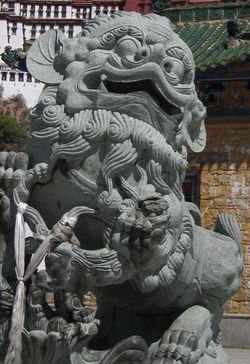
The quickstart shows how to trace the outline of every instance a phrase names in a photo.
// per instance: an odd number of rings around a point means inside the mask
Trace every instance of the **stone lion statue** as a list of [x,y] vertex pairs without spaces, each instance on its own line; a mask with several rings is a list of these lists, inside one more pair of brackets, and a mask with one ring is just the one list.
[[[56,364],[118,364],[122,363],[185,364],[225,364],[229,363],[220,343],[220,322],[225,301],[239,289],[242,267],[240,230],[233,215],[219,214],[213,232],[202,228],[198,208],[185,202],[182,186],[187,166],[187,151],[200,152],[204,149],[206,140],[204,121],[206,111],[195,90],[194,81],[195,66],[191,51],[173,30],[168,19],[154,14],[142,16],[136,13],[119,12],[110,16],[98,16],[89,23],[77,37],[68,39],[59,31],[51,30],[41,35],[28,52],[27,65],[30,73],[45,85],[38,103],[32,111],[32,121],[27,155],[1,153],[2,203],[2,220],[5,224],[6,256],[3,263],[3,282],[0,290],[8,296],[10,303],[3,316],[0,339],[8,346],[8,335],[11,325],[11,310],[17,279],[26,291],[26,311],[21,338],[23,363]],[[24,218],[23,231],[25,240],[26,274],[16,273],[13,247],[15,214]],[[97,296],[97,310],[86,302],[86,295],[91,302],[89,290]],[[5,349],[6,363],[15,363]],[[49,292],[53,295],[52,305],[46,299]]]

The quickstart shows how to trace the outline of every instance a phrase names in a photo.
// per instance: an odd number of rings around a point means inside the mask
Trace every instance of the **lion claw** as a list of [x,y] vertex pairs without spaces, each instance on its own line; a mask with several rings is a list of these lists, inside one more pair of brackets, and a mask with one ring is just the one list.
[[[180,362],[183,364],[187,364],[190,363],[190,359],[194,357],[194,352],[197,348],[198,340],[194,334],[190,332],[186,331],[177,330],[173,330],[168,333],[164,336],[158,349],[155,356],[155,359],[172,359],[171,360],[171,364],[175,362],[175,361]],[[166,363],[170,363],[169,360],[167,360]],[[165,364],[165,360],[161,362]]]

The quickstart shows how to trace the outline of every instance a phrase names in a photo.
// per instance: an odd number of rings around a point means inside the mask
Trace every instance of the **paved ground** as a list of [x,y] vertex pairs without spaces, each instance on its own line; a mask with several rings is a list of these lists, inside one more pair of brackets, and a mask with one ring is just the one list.
[[225,348],[227,354],[231,361],[231,364],[250,364],[250,350],[246,349],[241,349]]

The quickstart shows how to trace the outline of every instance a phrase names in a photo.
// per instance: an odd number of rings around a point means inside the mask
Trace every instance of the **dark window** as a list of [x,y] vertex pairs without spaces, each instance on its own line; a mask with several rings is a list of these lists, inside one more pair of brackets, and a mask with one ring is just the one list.
[[54,8],[54,17],[57,17],[58,19],[59,14],[59,10],[58,5],[55,5]]
[[64,6],[66,5],[62,6],[62,16],[63,18],[66,17],[66,6]]
[[9,10],[10,12],[14,12],[14,3],[10,3],[9,6]]
[[10,81],[15,81],[15,73],[11,72],[10,75]]
[[24,74],[23,73],[19,73],[18,76],[18,80],[19,82],[23,82],[24,80]]
[[12,28],[12,35],[16,35],[17,28],[17,24],[15,23],[13,23]]
[[140,5],[139,3],[140,11],[142,14],[144,11],[145,4],[144,3],[141,3]]
[[73,32],[74,32],[72,24],[71,26],[70,24],[68,32],[69,38],[72,38],[73,36]]
[[51,16],[51,6],[49,5],[47,5],[46,15],[49,19]]
[[247,92],[250,92],[250,81],[243,81],[243,83],[244,87]]
[[35,17],[35,12],[36,11],[32,10],[30,12],[30,17]]
[[186,201],[188,202],[192,202],[199,206],[200,194],[200,189],[199,187],[200,183],[199,174],[197,173],[187,173],[186,176],[185,180],[183,184],[183,191],[185,198]]
[[221,93],[224,92],[227,86],[227,82],[212,82],[210,83],[209,83],[208,87],[208,91],[211,92]]
[[206,106],[209,106],[218,105],[219,103],[220,98],[218,94],[217,94],[209,93],[211,94],[207,94],[206,99],[206,101],[204,102]]
[[40,33],[43,34],[45,31],[45,25],[41,25]]
[[43,5],[39,5],[38,15],[39,17],[43,17]]
[[27,5],[23,5],[22,13],[25,17],[27,14]]
[[207,82],[200,82],[198,87],[199,87],[200,90],[207,93],[223,93],[227,87],[228,85],[228,81],[211,81]]
[[6,81],[7,79],[7,72],[2,72],[2,81]]
[[50,25],[49,28],[50,29],[54,29],[54,25]]
[[210,81],[208,82],[199,82],[198,85],[198,93],[199,97],[201,100],[206,106],[211,105],[211,106],[219,104],[220,96],[220,94],[223,94],[228,86],[228,81]]
[[27,74],[27,82],[31,82],[32,80],[32,76],[29,74]]

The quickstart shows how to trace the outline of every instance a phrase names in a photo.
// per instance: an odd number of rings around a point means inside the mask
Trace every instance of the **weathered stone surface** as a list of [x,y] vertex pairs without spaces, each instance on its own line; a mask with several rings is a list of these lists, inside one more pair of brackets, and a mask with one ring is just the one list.
[[[208,162],[195,167],[201,174],[200,205],[201,211],[203,215],[203,223],[205,228],[213,228],[218,214],[223,211],[231,212],[235,214],[239,223],[242,235],[244,264],[244,268],[240,294],[233,296],[232,301],[228,301],[225,306],[225,311],[229,313],[237,314],[250,314],[249,298],[250,276],[249,265],[250,267],[250,232],[249,228],[250,224],[250,189],[249,178],[250,174],[249,163],[250,152],[248,148],[250,141],[250,131],[247,126],[238,128],[228,126],[220,129],[209,127],[207,131],[208,133],[206,150],[214,150],[214,154],[219,159],[223,152],[227,151],[227,158],[231,160],[217,163],[206,161]],[[228,150],[228,146],[230,146],[230,155]],[[236,152],[240,149],[241,153]],[[248,282],[248,287],[245,286]]]
[[[187,166],[187,151],[200,152],[205,147],[206,137],[204,122],[206,111],[196,94],[194,86],[194,64],[191,51],[173,31],[167,19],[152,14],[143,17],[139,14],[120,12],[109,17],[101,16],[91,21],[78,37],[68,40],[59,31],[50,31],[42,35],[30,49],[27,60],[30,73],[46,85],[32,113],[33,123],[30,135],[29,154],[29,169],[21,168],[14,179],[9,178],[9,170],[3,167],[3,180],[9,182],[5,193],[11,205],[6,205],[5,221],[12,221],[17,211],[14,239],[13,224],[9,229],[10,233],[5,261],[12,262],[12,268],[5,269],[5,276],[14,287],[17,280],[8,349],[5,362],[18,364],[22,363],[57,364],[97,364],[140,363],[225,364],[229,363],[220,343],[219,325],[223,305],[239,288],[239,279],[242,268],[240,231],[235,216],[225,213],[218,215],[214,232],[199,226],[200,220],[198,208],[184,202],[182,184]],[[96,294],[98,310],[86,304],[84,298],[89,289]],[[6,339],[10,314],[4,316],[2,340]],[[48,291],[53,293],[55,309],[47,305]],[[216,196],[217,202],[222,206],[228,198]],[[27,289],[27,309],[24,322],[26,285]],[[216,176],[218,169],[216,165],[210,173]],[[15,163],[13,155],[12,171],[14,175]],[[15,243],[15,255],[13,251],[13,239]],[[14,295],[10,292],[11,304]]]

